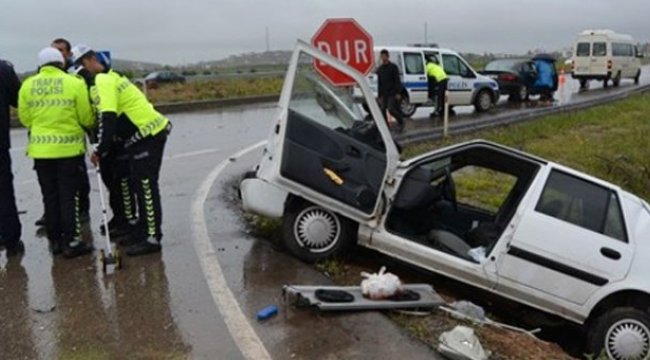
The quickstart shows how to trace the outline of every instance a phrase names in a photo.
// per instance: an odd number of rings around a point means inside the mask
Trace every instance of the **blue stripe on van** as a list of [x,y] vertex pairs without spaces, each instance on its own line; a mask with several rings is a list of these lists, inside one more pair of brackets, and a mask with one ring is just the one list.
[[403,86],[409,89],[422,88],[428,89],[428,83],[426,82],[405,82]]

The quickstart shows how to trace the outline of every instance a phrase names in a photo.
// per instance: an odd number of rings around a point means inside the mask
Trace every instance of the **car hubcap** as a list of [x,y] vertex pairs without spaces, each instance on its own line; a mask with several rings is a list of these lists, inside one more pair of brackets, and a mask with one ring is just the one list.
[[314,253],[321,253],[329,251],[338,242],[340,235],[340,222],[337,216],[330,212],[319,207],[314,206],[303,210],[296,219],[294,230],[295,237],[301,247],[305,248]]
[[606,348],[609,358],[618,360],[639,359],[646,359],[650,358],[650,330],[642,323],[638,321],[630,319],[626,319],[618,322],[611,327],[607,333],[606,338]]
[[524,100],[527,96],[527,88],[524,86],[523,85],[520,89],[519,95],[520,99]]
[[490,95],[487,93],[482,93],[479,102],[480,104],[482,109],[485,110],[489,109],[492,101]]
[[414,106],[415,105],[411,104],[409,100],[405,98],[403,98],[401,102],[401,109],[404,114],[411,114],[414,110]]

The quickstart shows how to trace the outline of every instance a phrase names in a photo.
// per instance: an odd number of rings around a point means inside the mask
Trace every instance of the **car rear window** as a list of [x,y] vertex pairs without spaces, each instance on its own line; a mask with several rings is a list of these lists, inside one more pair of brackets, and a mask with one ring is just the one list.
[[591,50],[591,43],[582,42],[578,43],[576,51],[576,56],[582,57],[586,57],[590,56]]
[[553,171],[549,177],[541,197],[536,207],[536,211],[621,241],[627,242],[624,222],[618,198],[615,192],[599,185],[559,171]]
[[593,44],[593,56],[601,57],[607,55],[607,44],[604,42],[596,42],[594,43]]
[[520,62],[521,61],[515,60],[499,60],[497,61],[493,61],[487,64],[485,68],[486,71],[511,71],[516,70],[517,66]]

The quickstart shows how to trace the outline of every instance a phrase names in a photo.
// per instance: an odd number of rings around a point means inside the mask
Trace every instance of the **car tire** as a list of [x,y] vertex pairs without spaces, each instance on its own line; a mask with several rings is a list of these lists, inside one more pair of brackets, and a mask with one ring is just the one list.
[[483,112],[487,111],[492,107],[493,103],[492,94],[487,90],[486,89],[479,91],[479,92],[476,96],[474,103],[475,110],[478,112]]
[[588,324],[587,345],[586,352],[597,357],[603,354],[608,358],[613,359],[646,359],[650,358],[650,316],[647,312],[631,307],[622,307],[613,309],[601,315],[592,323]]
[[515,94],[514,92],[510,97],[514,97],[513,101],[514,100],[519,101],[527,101],[529,97],[529,91],[527,86],[522,84],[523,85],[520,85]]
[[619,87],[621,80],[621,73],[619,72],[616,77],[612,79],[612,83],[614,87]]
[[407,94],[402,94],[401,101],[400,99],[399,106],[399,110],[401,114],[405,117],[410,117],[414,115],[417,110],[417,105],[411,103],[409,98]]
[[356,226],[352,221],[320,206],[304,201],[299,201],[298,203],[288,207],[283,218],[282,232],[283,243],[286,249],[293,255],[304,262],[311,263],[343,255],[356,238]]
[[634,79],[634,83],[635,85],[639,85],[640,83],[641,70],[638,70],[638,71]]

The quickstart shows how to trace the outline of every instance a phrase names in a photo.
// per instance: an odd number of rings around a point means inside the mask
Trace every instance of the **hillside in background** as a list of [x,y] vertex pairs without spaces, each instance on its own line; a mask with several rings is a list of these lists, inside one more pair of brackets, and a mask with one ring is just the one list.
[[224,59],[212,61],[205,61],[190,65],[187,67],[210,68],[218,68],[233,67],[248,66],[271,65],[286,65],[289,63],[292,51],[278,50],[276,51],[260,52],[258,53],[254,52],[235,55],[232,55]]
[[112,67],[117,70],[125,71],[125,70],[137,72],[145,72],[157,70],[164,68],[165,66],[161,64],[149,62],[136,61],[121,59],[112,59]]

